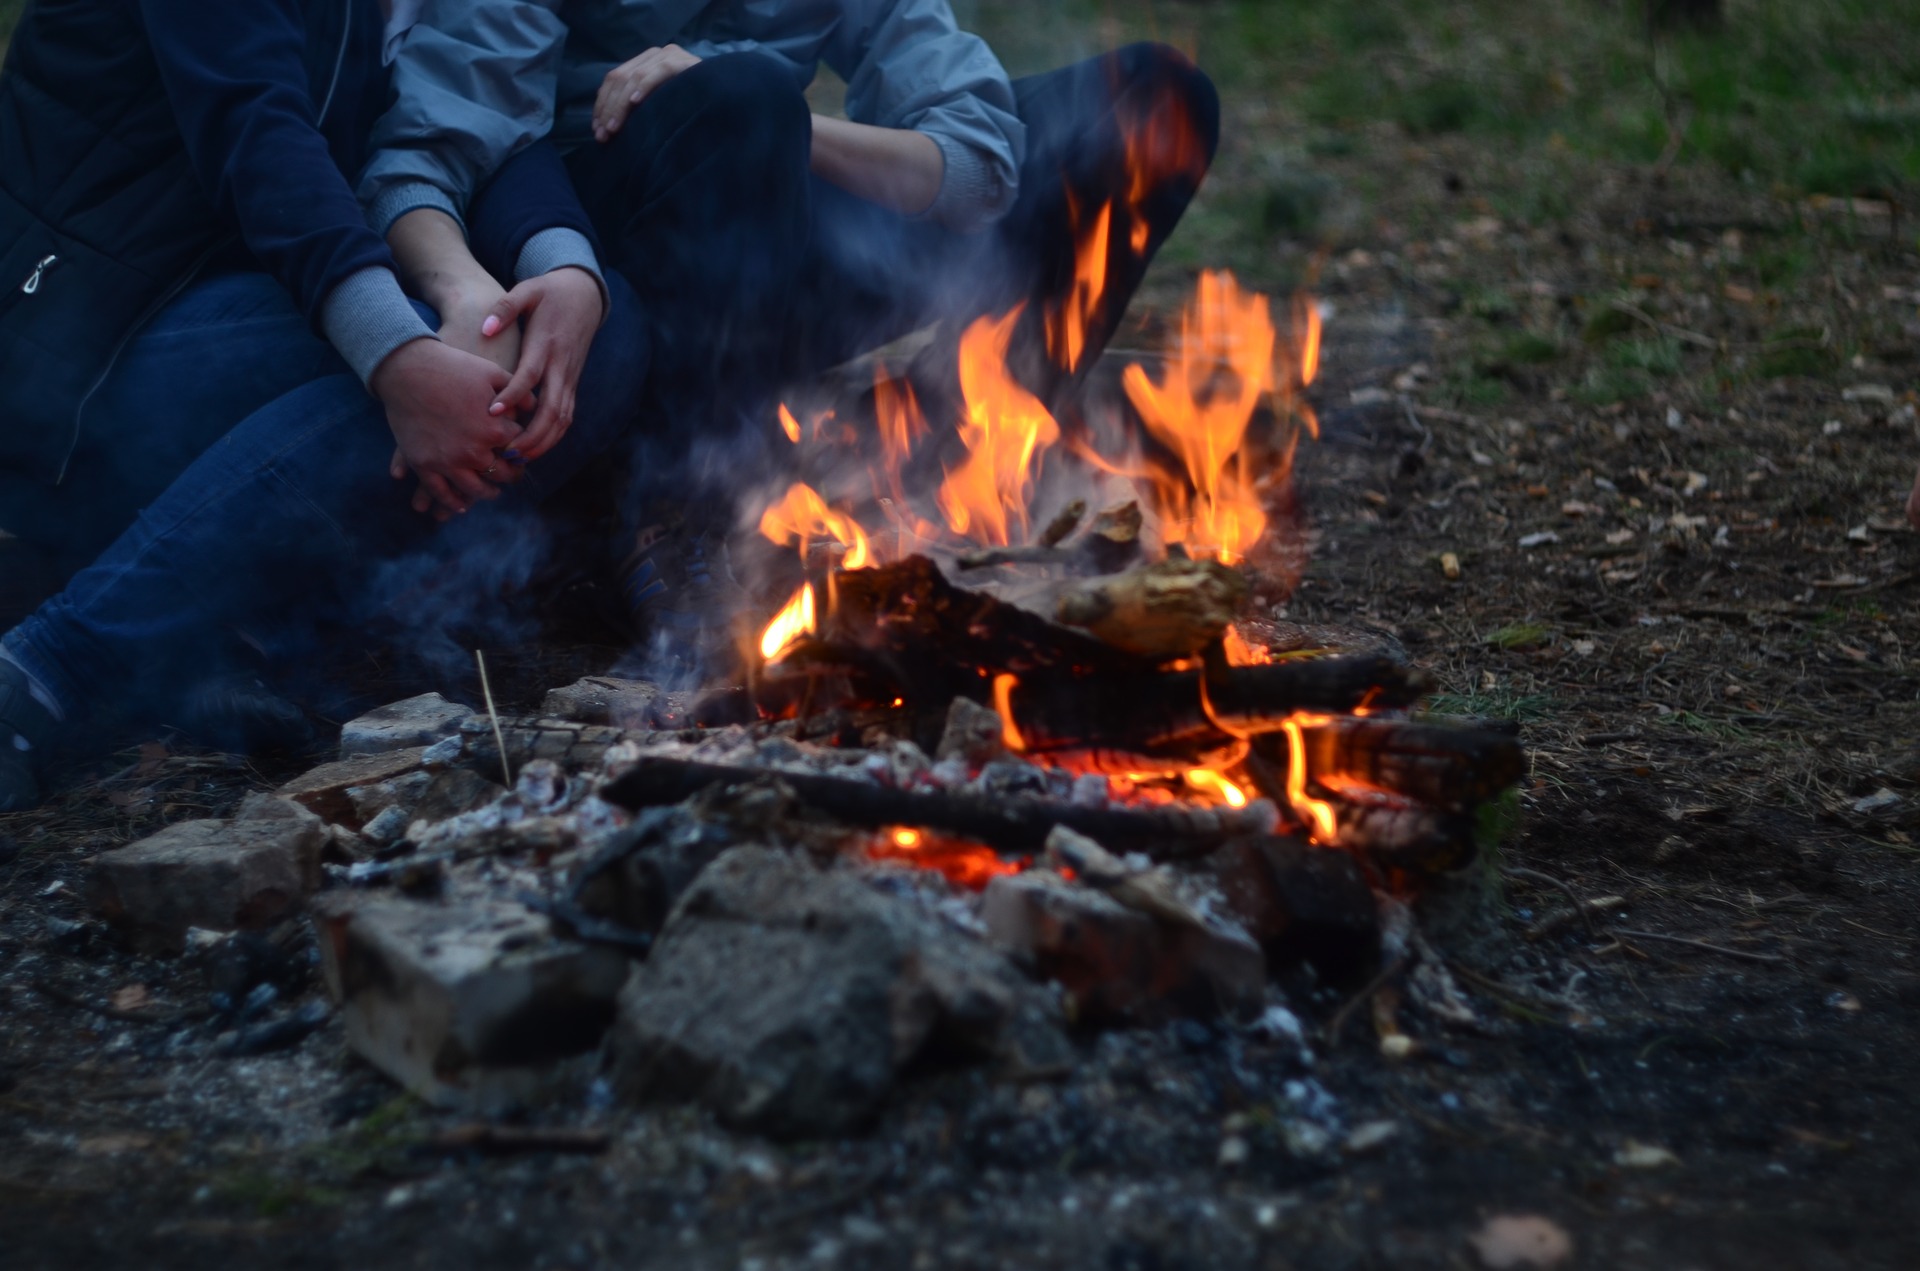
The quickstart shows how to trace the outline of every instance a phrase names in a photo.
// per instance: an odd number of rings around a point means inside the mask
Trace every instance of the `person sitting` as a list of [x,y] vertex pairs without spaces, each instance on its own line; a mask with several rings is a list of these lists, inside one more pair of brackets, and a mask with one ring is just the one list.
[[[536,502],[631,427],[646,350],[628,286],[600,270],[591,225],[550,147],[522,149],[469,202],[466,227],[430,197],[399,210],[384,235],[370,228],[352,187],[377,119],[388,108],[387,15],[371,0],[30,3],[12,39],[0,84],[0,271],[15,283],[0,313],[0,361],[10,424],[0,435],[0,527],[55,554],[66,585],[0,640],[0,812],[37,803],[39,762],[56,736],[135,698],[155,718],[214,724],[235,749],[299,739],[307,727],[300,711],[243,674],[208,675],[235,630],[280,616],[298,630],[326,603],[345,613],[367,604],[366,580],[394,561],[433,552],[431,527],[487,502]],[[481,324],[509,296],[524,322]],[[403,276],[428,304],[409,301]]]
[[[1047,351],[1023,370],[1031,388],[1057,407],[1065,404],[1110,338],[1150,262],[1195,195],[1219,143],[1219,102],[1210,80],[1183,55],[1162,45],[1138,44],[1048,73],[1012,81],[985,41],[959,29],[947,0],[804,0],[768,6],[619,0],[501,0],[474,25],[442,24],[398,49],[395,74],[403,93],[361,193],[378,204],[388,187],[425,182],[458,199],[518,145],[548,135],[562,153],[614,267],[635,287],[653,348],[645,399],[654,417],[688,421],[692,453],[654,467],[675,474],[672,490],[633,481],[632,497],[692,505],[672,535],[628,512],[638,543],[624,565],[629,600],[649,623],[696,626],[725,620],[714,613],[707,544],[766,454],[776,388],[940,320],[956,324],[1024,303],[1019,345]],[[488,65],[487,89],[457,127],[436,115],[435,103],[470,77],[473,47],[504,29],[522,36]],[[1105,286],[1075,339],[1060,316],[1075,303],[1077,249],[1106,218]],[[846,119],[811,114],[802,93],[824,64],[846,80]]]

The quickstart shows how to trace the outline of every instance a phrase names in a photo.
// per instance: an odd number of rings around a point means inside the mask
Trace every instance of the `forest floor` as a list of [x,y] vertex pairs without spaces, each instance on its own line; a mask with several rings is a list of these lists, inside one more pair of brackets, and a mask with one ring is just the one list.
[[[1467,1239],[1493,1214],[1540,1214],[1572,1235],[1575,1267],[1896,1268],[1920,1263],[1912,1200],[1920,1147],[1920,547],[1900,511],[1920,453],[1920,223],[1910,207],[1920,84],[1903,6],[1820,5],[1830,27],[1791,29],[1790,5],[1729,5],[1729,31],[1648,43],[1615,6],[1319,5],[1197,3],[1029,16],[1029,6],[982,4],[979,21],[1020,71],[1149,32],[1193,47],[1225,87],[1227,140],[1208,189],[1139,302],[1169,309],[1200,267],[1227,266],[1276,295],[1309,287],[1329,311],[1319,444],[1301,449],[1296,476],[1312,563],[1279,617],[1386,631],[1443,681],[1440,712],[1518,719],[1533,762],[1484,932],[1448,944],[1481,1026],[1406,1017],[1416,1057],[1388,1060],[1363,1009],[1318,1050],[1313,1076],[1350,1124],[1395,1127],[1367,1152],[1312,1154],[1290,1138],[1293,1058],[1229,1031],[1185,1028],[1088,1038],[1086,1063],[1058,1085],[1003,1086],[972,1072],[924,1073],[867,1136],[787,1147],[729,1133],[693,1110],[573,1109],[613,1133],[604,1156],[483,1159],[431,1147],[446,1124],[344,1053],[337,1023],[286,1055],[216,1060],[170,1017],[204,996],[184,967],[134,958],[81,924],[81,860],[286,776],[155,743],[81,775],[46,808],[0,820],[0,1258],[9,1267],[105,1265],[883,1267],[1460,1267],[1477,1265]],[[1603,905],[1568,921],[1568,894]],[[1338,1002],[1302,1004],[1323,1028]]]

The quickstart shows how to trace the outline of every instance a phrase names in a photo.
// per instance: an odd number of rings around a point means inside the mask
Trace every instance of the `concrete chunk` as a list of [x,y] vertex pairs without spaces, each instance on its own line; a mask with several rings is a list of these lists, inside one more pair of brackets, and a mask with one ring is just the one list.
[[283,785],[276,793],[301,805],[327,821],[357,829],[362,825],[350,790],[373,786],[421,768],[424,748],[415,747],[381,754],[362,755],[321,765]]
[[[702,1098],[730,1124],[777,1136],[826,1136],[853,1130],[875,1115],[901,1069],[934,1043],[975,1055],[1005,1053],[1016,1033],[1032,1028],[1036,991],[992,950],[897,896],[883,894],[850,873],[821,870],[794,854],[762,847],[739,847],[726,852],[701,875],[674,911],[653,951],[622,995],[614,1045],[623,1086],[631,1095]],[[1034,1050],[1031,1037],[1020,1038],[1022,1050]]]
[[531,1101],[579,1066],[568,1063],[596,1047],[614,1015],[615,997],[630,972],[628,960],[613,950],[556,939],[545,918],[512,901],[466,899],[434,904],[394,897],[330,896],[318,908],[323,971],[330,991],[341,1008],[349,1046],[416,1094],[437,1105],[490,1114]]
[[1163,921],[1046,870],[994,878],[984,894],[982,916],[992,941],[1041,976],[1058,982],[1071,998],[1078,1018],[1094,1023],[1161,1023],[1174,1018],[1250,1017],[1259,1011],[1265,987],[1264,957],[1258,945],[1242,931],[1214,920],[1198,925]]
[[589,676],[564,687],[549,690],[540,708],[543,715],[574,722],[637,729],[652,726],[651,715],[663,696],[659,686],[651,682],[607,676]]
[[94,902],[104,917],[129,929],[140,947],[159,952],[180,952],[189,927],[223,932],[267,927],[298,908],[317,887],[324,826],[312,813],[287,800],[252,795],[234,819],[180,822],[134,844],[94,859],[92,882]]
[[339,754],[342,759],[429,745],[458,732],[461,723],[476,714],[469,708],[449,701],[436,692],[424,694],[380,707],[345,724],[342,729]]

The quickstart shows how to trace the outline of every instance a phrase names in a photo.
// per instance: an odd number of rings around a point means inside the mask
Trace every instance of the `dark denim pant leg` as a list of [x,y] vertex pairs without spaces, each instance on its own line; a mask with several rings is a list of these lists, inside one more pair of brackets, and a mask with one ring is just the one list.
[[384,571],[458,563],[486,551],[517,550],[534,531],[530,509],[625,435],[634,419],[647,348],[631,292],[616,279],[609,280],[613,304],[583,372],[575,421],[567,436],[500,500],[486,504],[437,535],[435,522],[410,510],[411,486],[386,475],[394,443],[381,407],[350,374],[333,375],[296,388],[251,414],[205,450],[96,561],[5,638],[6,649],[80,712],[135,699],[151,711],[171,708],[169,676],[183,663],[190,664],[222,628],[260,623],[291,629],[364,613]]
[[59,575],[71,575],[106,548],[188,465],[239,421],[299,385],[346,370],[337,353],[314,332],[278,282],[260,272],[216,275],[193,285],[163,309],[131,341],[87,405],[81,444],[60,487],[42,485],[21,474],[0,474],[0,526],[52,555]]
[[[1083,371],[1110,339],[1152,259],[1191,202],[1218,146],[1219,101],[1210,81],[1176,50],[1141,43],[1014,84],[1018,110],[1029,131],[1016,203],[991,230],[970,237],[953,234],[928,221],[905,218],[819,182],[815,184],[815,230],[789,319],[788,373],[801,375],[829,366],[939,319],[958,321],[1027,304],[1016,349],[1044,350],[1044,319],[1072,293],[1077,245],[1087,218],[1112,203],[1106,299],[1089,324]],[[1055,403],[1079,375],[1041,360],[1018,369],[1031,388]],[[1144,178],[1135,196],[1136,164]]]
[[636,488],[646,489],[647,467],[674,474],[673,498],[721,502],[766,460],[781,342],[807,237],[811,124],[805,101],[787,69],[759,54],[734,54],[705,60],[654,91],[608,144],[590,143],[568,157],[569,170],[616,269],[634,286],[652,339],[653,359],[646,411],[656,423],[650,452],[639,457]]

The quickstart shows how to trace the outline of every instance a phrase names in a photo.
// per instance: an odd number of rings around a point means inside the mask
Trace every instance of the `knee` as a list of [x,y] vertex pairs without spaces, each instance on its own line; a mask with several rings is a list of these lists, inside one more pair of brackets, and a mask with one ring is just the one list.
[[751,150],[761,155],[803,151],[811,129],[810,113],[802,92],[790,71],[777,60],[765,54],[746,52],[713,57],[688,70],[659,90],[664,99],[671,89],[673,107],[703,132],[723,138],[729,151]]
[[1218,147],[1220,131],[1220,105],[1218,92],[1210,77],[1183,53],[1167,44],[1144,42],[1125,47],[1113,54],[1122,95],[1140,101],[1145,119],[1157,121],[1178,120],[1190,143],[1204,156],[1202,167],[1210,166]]
[[633,289],[622,275],[610,271],[606,278],[609,303],[607,317],[596,334],[582,374],[576,412],[581,418],[627,420],[638,412],[652,357],[651,338]]

